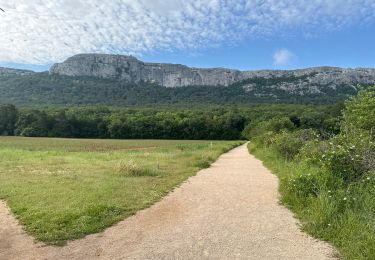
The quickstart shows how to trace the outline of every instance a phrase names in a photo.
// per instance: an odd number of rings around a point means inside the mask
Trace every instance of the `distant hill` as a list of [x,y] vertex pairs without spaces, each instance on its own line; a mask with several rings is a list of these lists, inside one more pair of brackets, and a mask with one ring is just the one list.
[[265,103],[305,103],[326,104],[341,101],[356,93],[358,85],[366,86],[375,85],[375,69],[345,69],[330,67],[321,67],[296,70],[274,70],[242,71],[218,68],[206,69],[190,68],[185,65],[145,63],[130,56],[107,55],[97,54],[83,54],[74,56],[63,63],[55,64],[49,72],[37,73],[31,71],[0,68],[0,103],[10,103],[21,106],[60,105],[91,105],[96,104],[122,106],[160,105],[179,104],[183,105],[196,104],[242,104]]

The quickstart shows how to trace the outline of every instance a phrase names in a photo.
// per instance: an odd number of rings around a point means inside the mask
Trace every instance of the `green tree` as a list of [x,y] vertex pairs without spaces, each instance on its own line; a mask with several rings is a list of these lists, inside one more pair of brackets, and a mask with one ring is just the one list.
[[15,127],[18,117],[18,111],[14,105],[2,105],[4,106],[0,106],[0,135],[14,135]]
[[37,110],[33,110],[21,113],[20,114],[20,115],[16,125],[16,134],[18,135],[30,137],[44,137],[48,136],[49,129],[51,128],[51,122],[46,112]]
[[366,130],[371,131],[375,131],[375,86],[364,90],[359,91],[358,95],[348,100],[345,104],[345,109],[343,113],[344,127],[352,127]]

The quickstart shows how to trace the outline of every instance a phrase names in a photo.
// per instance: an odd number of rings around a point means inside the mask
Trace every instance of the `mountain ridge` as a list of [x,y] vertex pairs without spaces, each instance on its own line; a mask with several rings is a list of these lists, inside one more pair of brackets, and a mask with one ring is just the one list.
[[358,86],[367,87],[375,84],[375,69],[361,68],[355,69],[324,66],[294,70],[267,70],[245,71],[217,68],[206,69],[192,68],[179,64],[145,63],[133,57],[116,55],[82,54],[71,57],[67,61],[53,65],[49,72],[36,72],[6,68],[0,68],[0,104],[8,103],[23,106],[58,105],[68,106],[86,105],[133,106],[178,105],[243,105],[259,103],[330,104],[340,102],[357,93]]
[[156,83],[165,87],[178,87],[198,85],[207,86],[228,86],[238,82],[256,78],[267,78],[300,77],[307,76],[310,84],[331,84],[334,89],[339,84],[353,85],[360,84],[373,84],[375,81],[375,69],[371,68],[344,68],[324,66],[291,70],[249,70],[243,71],[234,69],[222,68],[200,68],[190,67],[181,64],[159,63],[152,63],[140,61],[135,56],[130,56],[107,54],[78,54],[69,58],[63,62],[54,64],[49,71],[50,75],[79,76],[84,76],[124,80],[131,82],[145,82]]
[[0,75],[7,75],[11,74],[18,75],[30,75],[36,73],[36,72],[30,70],[18,69],[4,67],[0,67]]

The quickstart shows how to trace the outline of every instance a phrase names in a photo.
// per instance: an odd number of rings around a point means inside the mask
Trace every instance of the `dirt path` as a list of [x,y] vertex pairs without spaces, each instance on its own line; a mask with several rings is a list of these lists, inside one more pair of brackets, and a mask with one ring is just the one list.
[[148,209],[142,211],[99,234],[90,235],[83,239],[70,242],[67,246],[60,248],[37,245],[25,234],[9,212],[4,203],[0,204],[0,259],[150,259],[315,259],[330,259],[334,252],[326,243],[317,241],[301,232],[296,221],[288,210],[278,204],[278,179],[263,167],[261,162],[248,154],[246,146],[243,145],[223,155],[210,168],[201,171],[158,203]]

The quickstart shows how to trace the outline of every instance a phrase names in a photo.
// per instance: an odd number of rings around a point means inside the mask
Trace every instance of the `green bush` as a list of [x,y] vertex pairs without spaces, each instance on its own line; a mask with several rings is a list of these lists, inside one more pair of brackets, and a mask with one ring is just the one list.
[[321,156],[323,166],[334,175],[341,178],[348,183],[359,179],[370,171],[375,170],[375,144],[371,140],[369,135],[363,132],[354,135],[352,134],[342,134],[331,139],[330,140],[326,151]]
[[343,126],[345,127],[361,129],[374,132],[375,128],[375,86],[365,90],[359,91],[358,95],[348,100],[345,104],[345,109],[343,113]]
[[[374,197],[375,175],[375,86],[366,91],[360,91],[358,96],[346,102],[342,117],[321,119],[317,113],[310,113],[300,118],[291,118],[301,128],[313,128],[321,135],[317,136],[313,130],[301,131],[282,131],[278,134],[272,132],[267,136],[262,131],[252,140],[257,140],[257,144],[251,143],[252,152],[259,158],[281,178],[280,191],[282,195],[281,201],[296,213],[302,224],[304,230],[323,240],[329,241],[338,248],[343,259],[375,259],[375,219],[375,201]],[[341,125],[340,132],[336,126]],[[273,149],[268,148],[270,143]],[[340,125],[336,123],[341,119]]]
[[319,180],[318,176],[313,174],[307,173],[309,174],[303,174],[284,179],[283,183],[282,184],[288,191],[294,194],[299,197],[304,197],[306,198],[311,196],[316,197],[317,197],[320,191],[320,187]]
[[270,132],[279,133],[285,130],[289,130],[290,131],[296,128],[295,127],[295,126],[291,120],[287,117],[281,117],[277,118],[274,118],[267,121],[262,121],[255,124],[250,124],[246,126],[244,130],[243,135],[249,139],[251,139],[254,137],[258,136],[267,132]]
[[271,131],[268,131],[258,136],[254,137],[251,141],[258,146],[263,147],[269,147],[274,143],[275,139],[275,133]]
[[325,154],[329,148],[329,142],[326,140],[322,141],[318,139],[314,139],[305,143],[305,145],[300,149],[299,153],[295,159],[301,161],[308,163],[308,165],[313,166],[322,166],[322,154]]
[[277,135],[274,140],[274,145],[276,149],[282,156],[288,160],[292,160],[299,152],[301,149],[307,142],[312,140],[318,137],[316,132],[310,129],[302,129],[294,132],[285,132],[285,131]]

